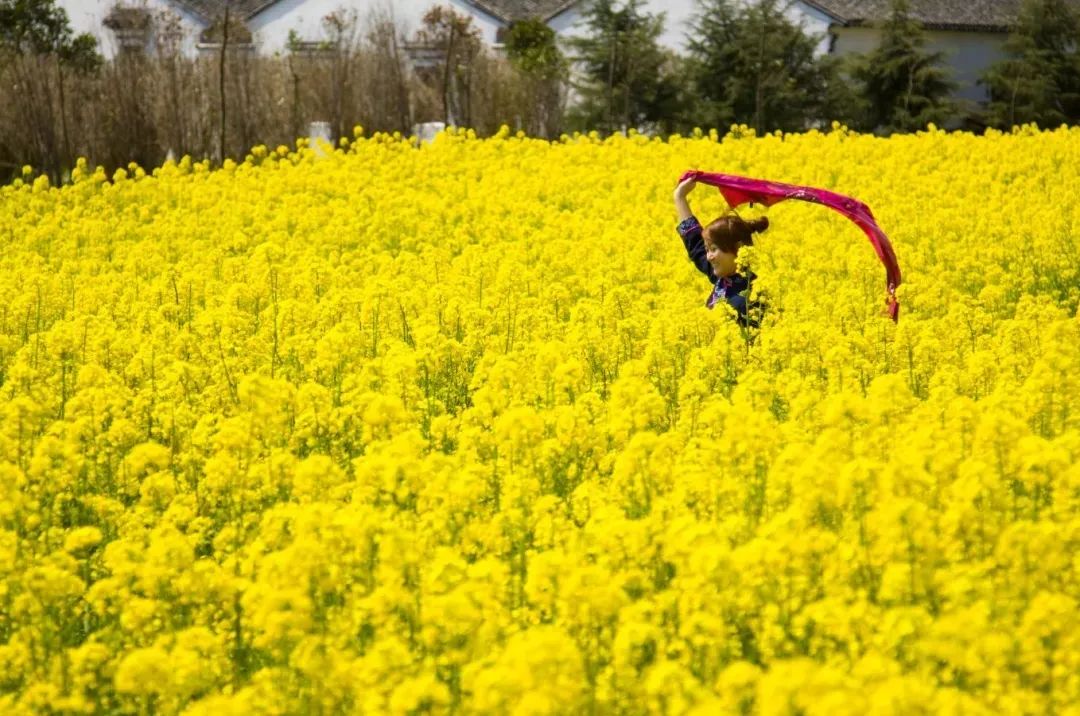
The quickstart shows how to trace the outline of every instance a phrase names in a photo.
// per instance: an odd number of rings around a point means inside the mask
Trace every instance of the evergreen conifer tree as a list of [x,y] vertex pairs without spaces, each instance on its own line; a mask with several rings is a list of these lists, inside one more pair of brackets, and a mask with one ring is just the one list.
[[583,129],[600,129],[608,132],[648,125],[670,130],[679,115],[682,92],[671,68],[674,58],[660,47],[658,41],[664,26],[664,14],[650,14],[643,10],[643,0],[593,0],[582,12],[587,35],[569,40],[577,67],[573,87],[579,96],[570,114],[573,123]]
[[815,50],[819,39],[809,35],[786,17],[779,0],[759,0],[746,4],[731,0],[699,0],[695,23],[696,31],[688,44],[696,101],[696,119],[700,124],[721,128],[734,124],[748,124],[759,132],[780,129],[790,131],[801,130],[820,122],[845,117],[850,113],[845,106],[836,61],[829,57],[815,57]]
[[530,134],[548,137],[556,135],[561,128],[568,68],[566,60],[559,48],[554,30],[541,20],[529,19],[512,23],[505,42],[508,60],[516,68],[524,82],[527,101],[532,109],[527,129]]
[[907,0],[892,0],[890,15],[883,25],[880,44],[874,51],[855,59],[851,74],[859,84],[867,109],[865,128],[886,133],[912,131],[925,128],[929,123],[943,124],[956,114],[956,107],[948,97],[955,86],[941,64],[945,53],[926,51],[924,34],[921,26],[911,15]]
[[1080,16],[1065,0],[1026,0],[1022,6],[1017,22],[1004,46],[1008,57],[990,67],[979,81],[989,88],[990,97],[986,117],[989,124],[1003,129],[1032,121],[1044,127],[1080,121],[1080,56],[1077,45],[1080,34]]

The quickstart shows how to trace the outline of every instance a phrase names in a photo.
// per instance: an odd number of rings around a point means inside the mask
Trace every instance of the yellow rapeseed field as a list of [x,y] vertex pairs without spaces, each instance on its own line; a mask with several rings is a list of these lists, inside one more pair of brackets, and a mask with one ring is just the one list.
[[[30,171],[0,194],[0,714],[259,714],[1080,714],[1080,128],[976,135],[935,130],[886,139],[832,130],[757,137],[745,129],[672,138],[573,136],[554,142],[451,130],[427,145],[361,131],[338,147],[261,148],[219,170],[187,159],[148,172],[133,166],[110,177],[81,163],[70,186],[56,189]],[[903,271],[898,324],[886,318],[884,269],[858,227],[823,207],[789,201],[766,210],[771,226],[746,254],[768,306],[760,329],[742,329],[726,305],[705,309],[710,286],[691,264],[676,232],[672,189],[688,168],[827,188],[867,202],[891,239]],[[703,222],[725,209],[718,191],[700,186],[691,199]]]

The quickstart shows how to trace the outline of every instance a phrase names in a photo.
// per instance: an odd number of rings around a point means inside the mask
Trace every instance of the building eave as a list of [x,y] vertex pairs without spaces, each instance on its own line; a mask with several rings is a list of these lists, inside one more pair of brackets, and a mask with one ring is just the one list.
[[211,23],[211,18],[207,17],[204,13],[184,0],[172,0],[172,4],[176,5],[195,17],[207,24]]
[[981,25],[954,23],[927,23],[922,26],[925,30],[941,31],[964,32],[978,32],[998,34],[1004,34],[1010,32],[1010,27],[1006,25]]
[[582,0],[569,0],[547,15],[543,20],[545,23],[549,22],[565,12],[580,4]]
[[830,10],[813,0],[798,0],[803,4],[810,7],[828,17],[832,19],[835,23],[844,26],[852,25],[852,21],[839,15],[834,11]]
[[[483,0],[460,0],[463,2],[488,16],[494,20],[507,26],[524,17],[512,15]],[[566,0],[554,9],[542,15],[538,15],[536,18],[546,23],[570,9],[580,4],[583,0]]]
[[[860,16],[851,13],[860,11],[854,7],[847,7],[846,14],[841,14],[842,10],[836,8],[837,3],[832,3],[821,0],[797,0],[803,5],[820,13],[831,20],[830,27],[847,27],[852,28],[877,26],[886,21],[884,16],[872,19],[865,16],[868,9],[865,3],[858,6],[862,11]],[[983,23],[969,21],[952,21],[947,17],[936,21],[918,20],[918,13],[913,13],[913,18],[923,30],[957,32],[976,32],[996,34],[1010,32],[1011,25],[1002,17],[995,17],[993,21]]]
[[278,4],[284,0],[268,0],[258,5],[247,15],[247,19],[253,18],[259,14],[275,5]]
[[505,25],[509,25],[512,21],[511,19],[481,0],[462,0],[468,5],[485,14],[491,18]]
[[[186,0],[170,0],[172,4],[179,6],[192,15],[209,24],[215,21],[217,17],[216,13],[208,14],[200,8],[198,4],[189,2]],[[246,22],[262,12],[283,1],[284,0],[264,0],[252,9],[243,14],[243,18]]]
[[[927,23],[923,22],[918,25],[925,31],[957,32],[999,34],[1007,34],[1011,28],[1006,25],[982,25],[958,23]],[[853,19],[842,22],[837,22],[835,26],[847,28],[874,28],[877,24],[861,19]]]

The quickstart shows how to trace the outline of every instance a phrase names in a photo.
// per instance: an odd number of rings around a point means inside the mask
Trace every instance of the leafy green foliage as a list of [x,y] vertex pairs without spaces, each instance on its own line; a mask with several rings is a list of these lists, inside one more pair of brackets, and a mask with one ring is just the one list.
[[516,22],[510,26],[506,42],[507,57],[519,74],[526,101],[533,110],[525,128],[531,134],[552,138],[561,133],[563,117],[565,111],[566,85],[569,69],[567,60],[559,48],[554,30],[541,20],[529,19]]
[[851,72],[866,102],[865,129],[886,133],[915,131],[924,128],[930,123],[943,124],[957,111],[949,96],[955,86],[941,64],[945,54],[925,51],[925,37],[921,26],[911,15],[907,0],[893,0],[889,19],[883,24],[880,43],[875,50],[854,60]]
[[642,0],[595,0],[582,13],[587,35],[569,40],[580,73],[573,85],[581,100],[574,111],[573,122],[583,128],[597,128],[607,131],[651,125],[669,130],[682,107],[683,93],[675,72],[676,62],[672,54],[663,50],[657,41],[664,28],[663,14],[644,13]]
[[778,0],[761,0],[746,4],[728,0],[700,0],[695,24],[697,31],[689,43],[692,82],[698,102],[696,115],[699,122],[712,127],[722,128],[735,124],[748,124],[759,132],[777,129],[792,131],[805,129],[808,125],[846,116],[849,102],[845,97],[834,57],[815,57],[815,51],[819,38],[811,36],[785,16]]
[[986,119],[990,125],[1005,128],[1031,122],[1047,127],[1080,121],[1080,55],[1077,51],[1077,39],[1080,35],[1080,16],[1065,0],[1026,0],[1021,9],[1016,26],[1005,43],[1007,58],[991,66],[980,80],[991,91]]
[[96,50],[96,39],[87,33],[74,37],[66,10],[55,5],[54,0],[0,0],[0,48],[12,54],[57,54],[63,61],[80,69],[93,69],[100,65],[101,59]]
[[566,67],[566,60],[557,44],[555,31],[541,20],[529,19],[516,22],[510,26],[506,43],[507,57],[516,67],[533,76],[548,78],[562,77]]

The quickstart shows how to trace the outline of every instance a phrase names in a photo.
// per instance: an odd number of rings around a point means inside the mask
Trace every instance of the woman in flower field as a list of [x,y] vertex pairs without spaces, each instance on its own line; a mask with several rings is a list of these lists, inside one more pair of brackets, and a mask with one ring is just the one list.
[[748,314],[750,309],[759,308],[761,303],[747,299],[756,275],[748,269],[745,276],[737,272],[736,259],[740,247],[753,245],[752,235],[767,230],[769,222],[765,216],[748,222],[734,213],[725,214],[703,227],[690,208],[687,197],[697,184],[696,178],[690,177],[680,182],[673,193],[679,220],[677,230],[693,263],[713,284],[713,289],[706,302],[706,306],[711,309],[720,300],[726,301],[735,311],[740,325],[758,327],[758,322]]

